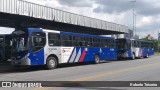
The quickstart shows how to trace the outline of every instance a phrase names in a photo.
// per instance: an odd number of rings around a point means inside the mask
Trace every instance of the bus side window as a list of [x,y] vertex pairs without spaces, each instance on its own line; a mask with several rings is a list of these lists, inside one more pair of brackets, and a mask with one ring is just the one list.
[[101,47],[107,47],[106,43],[106,39],[101,39],[101,45],[102,43]]
[[72,42],[73,46],[78,46],[79,47],[83,46],[84,38],[85,37],[77,36],[73,36],[73,41]]
[[49,32],[48,37],[49,46],[61,46],[61,44],[60,35],[58,34],[50,33]]
[[138,47],[138,41],[134,41],[134,47]]
[[90,37],[90,46],[93,47],[93,39],[94,38]]
[[72,46],[72,36],[70,35],[61,35],[61,42],[62,46]]
[[109,40],[107,39],[106,38],[105,47],[109,47]]
[[99,47],[100,45],[99,46],[100,40],[100,39],[95,37],[94,39],[93,37],[93,46],[95,47]]
[[128,50],[131,46],[131,41],[129,40],[128,40],[126,49],[127,48]]
[[90,37],[84,37],[84,45],[82,46],[85,46],[90,47],[91,43],[90,42]]
[[111,39],[106,40],[108,41],[108,46],[109,48],[113,48],[114,46],[114,41],[115,40]]

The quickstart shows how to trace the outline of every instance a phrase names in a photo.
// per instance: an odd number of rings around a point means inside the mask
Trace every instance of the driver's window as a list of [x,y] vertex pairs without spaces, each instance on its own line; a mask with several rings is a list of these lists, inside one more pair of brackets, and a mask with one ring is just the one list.
[[38,47],[43,47],[45,45],[44,40],[45,42],[45,38],[41,37],[33,37],[33,46]]
[[45,33],[39,32],[33,32],[32,35],[31,40],[32,38],[32,44],[31,48],[32,46],[32,51],[37,51],[43,48],[46,44],[46,37]]
[[131,41],[129,39],[126,46],[126,49],[130,49],[131,45]]

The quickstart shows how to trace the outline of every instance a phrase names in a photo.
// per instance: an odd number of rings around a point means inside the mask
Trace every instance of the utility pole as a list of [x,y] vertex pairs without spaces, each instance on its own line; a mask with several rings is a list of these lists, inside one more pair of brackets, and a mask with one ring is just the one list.
[[136,34],[136,28],[137,30],[136,25],[136,19],[137,15],[135,13],[135,36]]
[[158,31],[158,55],[159,53],[159,44],[160,36],[159,29]]
[[134,34],[133,34],[135,37],[135,4],[136,0],[130,2],[133,3],[133,30]]

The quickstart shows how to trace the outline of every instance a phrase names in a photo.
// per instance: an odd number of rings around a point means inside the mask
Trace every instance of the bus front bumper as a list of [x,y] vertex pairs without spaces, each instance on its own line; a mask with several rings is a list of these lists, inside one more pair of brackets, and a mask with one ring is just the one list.
[[26,55],[25,57],[24,57],[21,59],[16,59],[12,58],[11,63],[13,65],[27,65],[25,66],[31,65],[30,60]]

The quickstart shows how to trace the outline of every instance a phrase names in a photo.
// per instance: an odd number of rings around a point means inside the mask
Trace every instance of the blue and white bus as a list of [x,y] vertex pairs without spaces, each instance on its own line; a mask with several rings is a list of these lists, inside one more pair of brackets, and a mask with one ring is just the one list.
[[79,33],[65,32],[53,30],[48,30],[40,28],[29,28],[25,31],[15,31],[12,33],[13,39],[12,52],[12,64],[16,66],[23,65],[27,65],[31,66],[38,65],[46,65],[48,69],[55,69],[58,64],[67,63],[71,63],[88,62],[92,62],[99,63],[101,59],[102,60],[116,60],[117,56],[116,55],[116,46],[115,39],[110,37],[104,37],[96,35],[82,34]]
[[139,44],[140,43],[142,51],[142,56],[146,58],[147,58],[152,55],[154,55],[154,46],[152,41],[144,40],[138,40]]
[[153,42],[152,41],[142,40],[137,40],[129,38],[122,38],[120,39],[116,39],[117,53],[117,58],[131,58],[133,60],[136,58],[140,58],[144,57],[147,58],[151,55],[155,55],[154,54]]

